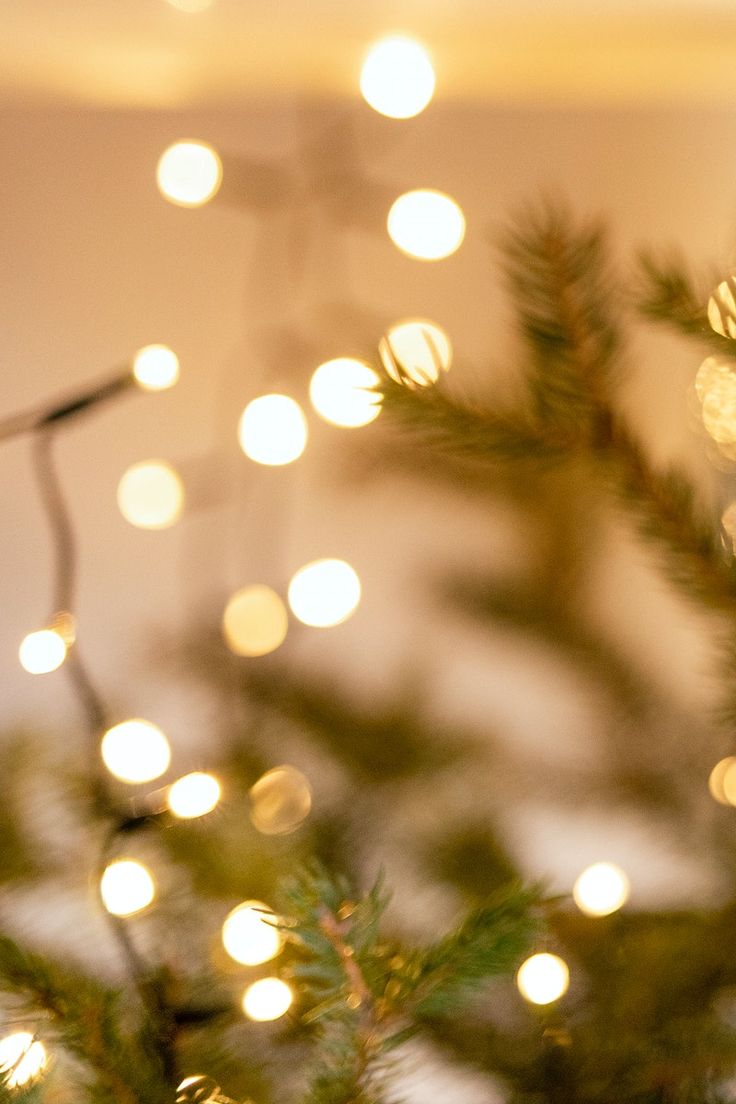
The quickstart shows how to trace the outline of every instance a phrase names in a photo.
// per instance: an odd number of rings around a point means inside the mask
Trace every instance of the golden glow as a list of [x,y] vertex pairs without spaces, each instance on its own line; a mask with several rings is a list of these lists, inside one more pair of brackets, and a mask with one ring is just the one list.
[[67,644],[60,632],[51,628],[45,628],[31,633],[25,636],[19,647],[19,657],[21,665],[27,672],[34,674],[48,673],[59,668],[66,658],[67,652]]
[[171,755],[168,739],[157,726],[145,720],[132,719],[117,724],[106,731],[102,739],[101,754],[106,767],[117,779],[132,784],[148,782],[161,776],[169,766]]
[[168,807],[173,814],[182,819],[192,819],[208,814],[217,806],[221,796],[221,787],[219,782],[213,775],[202,772],[193,772],[180,778],[169,787],[167,798]]
[[267,835],[276,835],[285,834],[295,831],[310,813],[312,804],[311,788],[307,779],[300,771],[290,765],[283,765],[272,769],[265,773],[250,789],[251,810],[250,814],[252,822],[259,831]]
[[618,910],[628,899],[630,887],[626,874],[618,866],[605,862],[599,862],[585,869],[576,880],[573,890],[573,899],[582,912],[590,916],[606,916]]
[[546,1005],[560,998],[567,990],[569,983],[569,970],[566,963],[559,956],[548,953],[539,953],[533,955],[524,962],[517,973],[517,985],[523,997],[530,1002],[539,1005]]
[[315,627],[333,627],[343,622],[351,616],[359,604],[361,595],[361,585],[357,574],[349,564],[339,559],[321,559],[305,565],[295,573],[289,585],[288,592],[289,604],[295,616],[304,624]]
[[0,1039],[0,1081],[9,1088],[24,1086],[42,1072],[47,1063],[47,1053],[43,1044],[30,1032],[20,1031]]
[[695,377],[695,389],[701,403],[705,401],[706,396],[723,383],[728,381],[732,374],[731,369],[732,362],[726,358],[718,355],[713,355],[706,358],[701,365]]
[[186,140],[178,142],[167,148],[159,160],[156,173],[158,186],[165,198],[177,205],[187,207],[198,207],[212,199],[219,189],[222,178],[222,165],[219,155],[211,146],[203,142]]
[[309,392],[313,407],[322,418],[332,424],[343,427],[358,427],[366,425],[375,420],[380,412],[380,395],[371,390],[380,382],[378,374],[365,362],[352,358],[338,358],[326,362],[318,367],[311,378]]
[[133,374],[136,381],[144,390],[158,391],[170,388],[176,383],[179,377],[179,360],[174,351],[165,345],[153,344],[141,348],[136,354],[133,361]]
[[217,1100],[221,1092],[220,1086],[211,1078],[204,1075],[196,1075],[185,1078],[177,1087],[176,1104],[208,1104],[208,1102]]
[[399,119],[410,118],[420,113],[431,101],[435,87],[435,74],[428,52],[420,43],[403,36],[392,36],[375,44],[368,53],[361,70],[360,87],[363,97],[374,110],[388,117]]
[[244,993],[242,1005],[245,1013],[251,1020],[262,1022],[275,1020],[281,1017],[286,1013],[293,1003],[294,995],[290,987],[280,979],[272,977],[260,979],[249,986]]
[[230,912],[224,922],[222,930],[222,940],[226,951],[236,962],[249,966],[262,964],[272,959],[280,952],[283,942],[282,935],[275,925],[276,917],[266,904],[256,901],[247,901],[238,906]]
[[466,226],[464,214],[458,204],[450,197],[439,191],[424,189],[405,193],[396,200],[390,209],[387,223],[389,235],[396,246],[403,252],[416,259],[432,261],[446,258],[457,250],[463,241]]
[[733,293],[736,288],[736,282],[732,276],[731,278],[720,283],[708,302],[707,314],[709,323],[715,332],[725,337],[732,339],[736,338],[736,300]]
[[128,468],[120,480],[117,493],[118,506],[126,520],[136,527],[155,530],[165,528],[175,523],[182,511],[184,499],[184,489],[181,479],[173,467],[164,461],[152,460],[137,463]]
[[[710,774],[708,783],[710,792],[714,799],[720,803],[726,805],[731,805],[732,802],[727,795],[724,788],[724,782],[727,775],[731,769],[736,767],[736,756],[730,756],[721,760],[715,765]],[[731,783],[729,783],[729,790],[731,790]]]
[[235,654],[252,657],[265,655],[275,650],[283,643],[288,631],[288,614],[282,599],[270,588],[264,585],[251,585],[238,591],[229,599],[223,617],[223,631],[227,644]]
[[379,354],[388,375],[398,383],[411,387],[429,385],[436,382],[441,372],[449,370],[452,359],[452,348],[450,340],[445,331],[432,322],[420,319],[414,319],[393,325],[379,343]]
[[256,462],[270,466],[285,465],[297,459],[306,447],[308,432],[306,420],[299,404],[289,397],[279,394],[268,394],[255,399],[248,404],[240,419],[238,433],[240,445],[247,456]]
[[155,896],[155,884],[151,874],[143,864],[134,860],[122,859],[110,863],[106,868],[101,878],[100,891],[103,903],[107,911],[116,916],[126,917],[141,911],[151,904]]

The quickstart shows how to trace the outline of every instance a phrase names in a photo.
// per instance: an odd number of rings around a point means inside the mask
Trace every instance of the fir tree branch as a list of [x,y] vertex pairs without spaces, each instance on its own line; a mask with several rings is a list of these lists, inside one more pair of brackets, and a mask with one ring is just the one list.
[[683,335],[709,347],[712,352],[731,358],[736,357],[736,346],[732,340],[716,333],[710,325],[707,316],[707,301],[717,281],[716,277],[711,277],[709,290],[705,292],[699,291],[683,259],[676,254],[657,257],[653,252],[644,252],[640,255],[639,272],[639,282],[635,295],[635,301],[641,314],[648,319],[666,325]]

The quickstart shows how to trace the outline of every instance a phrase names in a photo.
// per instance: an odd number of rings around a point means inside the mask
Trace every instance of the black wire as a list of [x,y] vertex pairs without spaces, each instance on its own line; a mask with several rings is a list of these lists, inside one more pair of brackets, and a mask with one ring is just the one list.
[[99,403],[106,401],[131,388],[134,382],[131,370],[127,366],[110,379],[75,394],[68,398],[47,406],[37,407],[8,417],[0,421],[0,442],[28,433],[36,431],[83,413]]

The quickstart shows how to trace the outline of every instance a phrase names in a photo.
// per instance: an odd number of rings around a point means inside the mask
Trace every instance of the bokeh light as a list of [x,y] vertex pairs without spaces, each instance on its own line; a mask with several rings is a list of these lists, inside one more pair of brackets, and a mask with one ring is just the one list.
[[177,142],[167,148],[159,159],[156,176],[159,189],[166,199],[177,205],[187,207],[198,207],[212,199],[219,189],[222,178],[222,165],[219,155],[209,144],[199,141],[188,140]]
[[544,952],[534,954],[523,963],[517,974],[517,985],[522,996],[530,1002],[539,1005],[546,1005],[560,998],[567,990],[569,983],[569,970],[566,963],[559,956]]
[[152,875],[144,865],[136,860],[120,859],[109,864],[101,877],[100,891],[104,907],[113,915],[127,917],[141,911],[151,904],[155,896],[155,885]]
[[396,382],[410,387],[431,385],[436,382],[441,372],[449,370],[452,360],[452,346],[448,335],[437,324],[421,319],[412,319],[393,325],[379,343],[379,354],[388,375]]
[[163,344],[153,344],[141,348],[136,354],[133,361],[133,374],[136,381],[144,390],[156,391],[170,388],[178,381],[180,369],[178,357],[173,350]]
[[276,767],[266,772],[250,789],[251,810],[250,814],[252,822],[259,831],[267,835],[278,835],[293,832],[299,827],[310,813],[312,805],[312,796],[310,784],[304,774],[292,766],[285,765]]
[[321,559],[305,565],[294,574],[288,589],[289,604],[294,614],[302,623],[314,627],[330,627],[338,625],[348,619],[358,606],[361,596],[361,585],[358,575],[347,562],[337,559]]
[[177,1088],[177,1093],[175,1104],[207,1104],[211,1101],[217,1101],[221,1094],[221,1088],[212,1078],[204,1075],[193,1075],[181,1081]]
[[171,812],[180,819],[191,819],[206,815],[215,809],[221,797],[221,787],[219,782],[213,775],[203,772],[192,772],[180,778],[169,787],[167,795],[167,803]]
[[283,643],[288,631],[288,614],[282,598],[266,585],[251,585],[236,592],[229,600],[223,615],[222,627],[225,639],[230,649],[237,655],[252,657],[265,655],[275,650]]
[[309,390],[311,403],[316,411],[325,421],[338,426],[351,428],[364,426],[375,420],[380,412],[381,395],[371,390],[379,384],[379,376],[368,364],[353,358],[336,358],[321,364],[311,378]]
[[26,1085],[43,1071],[47,1063],[47,1053],[43,1043],[30,1032],[20,1031],[7,1036],[0,1040],[0,1080],[7,1088],[16,1088]]
[[258,979],[245,990],[242,1004],[245,1014],[252,1020],[260,1022],[273,1021],[283,1016],[292,1005],[294,997],[293,991],[284,981],[273,977]]
[[621,908],[628,898],[630,887],[628,877],[618,866],[605,862],[598,862],[585,869],[576,880],[573,890],[573,899],[582,912],[590,916],[602,917],[610,914]]
[[435,87],[435,73],[427,50],[418,42],[410,38],[396,35],[383,39],[371,47],[362,66],[360,81],[360,90],[367,103],[379,113],[392,118],[401,119],[413,117],[420,113],[431,101]]
[[708,321],[715,332],[725,337],[732,339],[736,338],[736,278],[732,276],[730,278],[720,283],[709,300],[707,310]]
[[431,261],[446,258],[456,251],[462,243],[466,227],[464,214],[458,204],[450,197],[436,190],[422,189],[405,193],[396,200],[390,209],[387,223],[389,236],[401,251],[416,259]]
[[224,921],[222,931],[222,941],[226,951],[235,961],[244,965],[259,965],[274,958],[281,950],[283,942],[282,935],[275,925],[276,917],[268,906],[258,901],[246,901],[231,911]]
[[102,739],[101,754],[106,767],[119,780],[132,784],[148,782],[161,776],[169,767],[171,756],[168,740],[160,728],[151,722],[140,719],[130,719],[117,724],[106,731]]
[[19,647],[19,658],[21,665],[28,673],[35,674],[49,673],[59,668],[66,658],[67,652],[67,643],[59,631],[51,628],[46,628],[26,634]]
[[125,519],[137,528],[156,530],[172,526],[180,516],[184,501],[184,489],[181,479],[172,466],[163,461],[152,460],[137,463],[128,468],[119,482],[117,493],[118,506]]
[[239,422],[238,435],[241,448],[250,459],[267,466],[279,466],[293,462],[302,454],[306,446],[308,433],[306,420],[299,404],[290,397],[279,394],[268,394],[252,400],[245,409]]
[[[728,756],[719,761],[713,768],[710,774],[708,784],[711,795],[718,802],[724,805],[731,805],[732,802],[727,795],[724,786],[724,781],[731,771],[731,779],[736,781],[736,756]],[[729,792],[736,793],[733,781],[729,783]]]

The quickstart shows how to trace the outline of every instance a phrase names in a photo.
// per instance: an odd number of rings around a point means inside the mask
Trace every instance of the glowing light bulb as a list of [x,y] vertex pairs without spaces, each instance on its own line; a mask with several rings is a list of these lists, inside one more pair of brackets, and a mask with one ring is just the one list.
[[252,1020],[260,1022],[273,1021],[283,1016],[293,1004],[294,995],[290,987],[280,979],[272,977],[268,977],[257,980],[246,989],[243,998],[243,1009],[246,1015]]
[[295,616],[304,624],[314,627],[330,627],[338,625],[350,617],[360,603],[361,591],[360,579],[352,567],[344,561],[337,559],[321,559],[308,564],[297,571],[289,584],[288,593],[289,604]]
[[153,344],[141,348],[136,354],[133,361],[133,374],[136,381],[144,390],[156,391],[170,388],[178,381],[180,371],[178,358],[172,349],[164,345],[158,344]]
[[22,1031],[11,1034],[0,1040],[0,1080],[7,1088],[15,1088],[25,1085],[39,1075],[47,1065],[47,1053],[43,1044],[30,1032]]
[[733,375],[731,367],[733,362],[722,356],[713,355],[706,358],[699,367],[694,383],[696,392],[702,404],[708,395],[723,384],[727,385]]
[[539,1005],[546,1005],[560,998],[567,990],[569,983],[569,970],[566,963],[559,956],[548,953],[539,953],[533,955],[524,962],[517,973],[517,985],[523,997],[530,1002]]
[[736,767],[736,756],[729,756],[719,761],[713,768],[710,774],[708,783],[710,792],[714,799],[720,803],[726,805],[732,804],[724,789],[724,781],[731,768]]
[[428,52],[420,43],[403,36],[391,36],[375,44],[368,53],[361,70],[360,87],[363,97],[374,110],[388,117],[399,119],[410,118],[420,113],[431,101],[435,87],[435,74]]
[[227,644],[235,654],[252,657],[265,655],[275,650],[283,643],[288,631],[288,614],[283,601],[272,589],[264,585],[252,585],[239,590],[228,601],[223,617],[222,627]]
[[167,798],[168,807],[173,814],[182,819],[193,819],[207,814],[217,806],[221,796],[221,785],[214,776],[203,772],[193,772],[180,778],[169,787]]
[[196,1075],[185,1078],[177,1087],[176,1104],[207,1104],[211,1101],[217,1102],[222,1100],[223,1104],[225,1099],[221,1097],[221,1088],[212,1078],[202,1075]]
[[212,199],[219,189],[222,178],[222,165],[219,155],[211,146],[200,141],[185,140],[175,143],[166,149],[159,160],[156,173],[158,186],[165,198],[177,205],[187,207],[198,207]]
[[416,259],[425,260],[438,260],[448,257],[460,247],[465,234],[465,218],[459,205],[450,197],[438,191],[426,189],[412,191],[401,195],[394,203],[389,212],[387,224],[389,235],[396,246],[403,252]]
[[181,514],[184,500],[184,489],[181,479],[173,467],[165,462],[154,460],[137,463],[128,468],[120,480],[117,493],[118,505],[125,519],[138,528],[155,530],[165,528],[173,524]]
[[162,775],[168,768],[172,756],[166,735],[155,725],[142,719],[132,719],[120,723],[107,730],[102,738],[101,753],[105,765],[112,774],[122,781],[133,784],[148,782]]
[[222,940],[226,951],[236,961],[245,965],[259,965],[274,958],[280,952],[283,942],[282,935],[275,925],[276,917],[267,905],[257,901],[247,901],[233,909],[225,919],[222,930]]
[[297,459],[303,452],[306,445],[308,433],[306,420],[299,404],[288,396],[277,394],[268,394],[255,399],[248,404],[240,419],[238,433],[240,446],[249,458],[264,465],[273,466],[285,465]]
[[712,329],[717,333],[725,337],[732,339],[736,338],[736,301],[734,294],[736,287],[736,280],[733,275],[726,280],[720,283],[709,300],[707,310],[707,316]]
[[411,387],[429,385],[436,382],[441,371],[448,371],[452,360],[452,348],[450,340],[445,331],[432,322],[414,318],[391,327],[379,343],[379,354],[388,375],[398,383]]
[[66,658],[67,652],[67,642],[58,630],[50,628],[45,628],[26,635],[20,645],[19,650],[19,658],[21,665],[28,673],[37,674],[49,673],[59,668]]
[[616,865],[604,862],[599,862],[585,869],[576,880],[573,890],[573,898],[582,912],[590,916],[602,917],[617,911],[628,899],[630,887],[626,874]]
[[252,822],[259,831],[267,835],[277,835],[294,832],[310,813],[312,804],[311,788],[307,779],[300,771],[291,766],[285,765],[274,768],[265,773],[250,789],[251,810],[250,814]]
[[351,358],[338,358],[326,362],[318,367],[311,378],[309,391],[312,404],[319,415],[329,423],[343,427],[358,427],[366,425],[375,420],[380,412],[381,395],[371,390],[380,382],[378,374],[364,362]]
[[152,902],[155,896],[155,884],[151,874],[143,864],[134,860],[122,859],[110,863],[106,868],[101,878],[100,891],[104,906],[112,915],[127,917],[143,910]]

